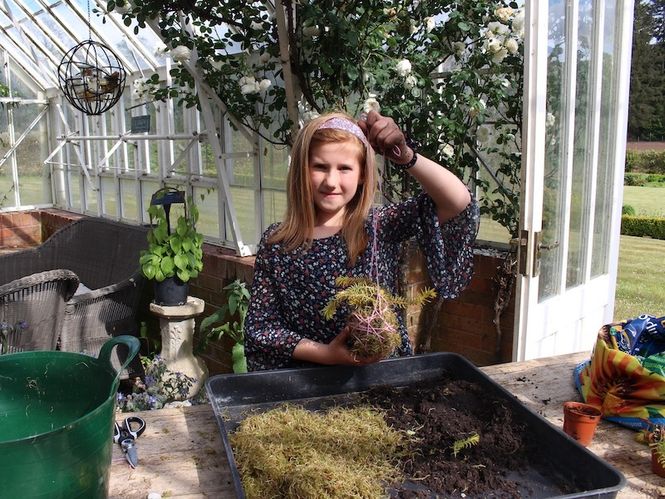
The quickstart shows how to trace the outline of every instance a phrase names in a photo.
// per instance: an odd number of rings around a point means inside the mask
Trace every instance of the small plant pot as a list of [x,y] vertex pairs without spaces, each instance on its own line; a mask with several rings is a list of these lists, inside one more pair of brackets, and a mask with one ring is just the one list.
[[601,417],[601,411],[594,406],[579,402],[569,401],[564,403],[564,431],[585,447],[591,443],[596,427]]
[[651,469],[653,473],[659,476],[665,477],[665,455],[655,449],[651,449]]
[[189,287],[188,283],[183,282],[177,277],[170,277],[161,282],[155,281],[154,284],[154,303],[163,306],[175,306],[184,305],[187,301]]

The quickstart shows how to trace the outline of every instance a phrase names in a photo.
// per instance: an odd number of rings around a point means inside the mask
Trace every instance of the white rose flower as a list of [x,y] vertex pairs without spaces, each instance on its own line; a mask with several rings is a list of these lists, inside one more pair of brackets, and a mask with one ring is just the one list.
[[502,62],[508,54],[508,52],[505,48],[505,47],[498,51],[498,52],[494,53],[491,59],[493,63],[498,64]]
[[550,127],[554,125],[556,121],[556,117],[551,113],[549,111],[546,116],[546,127]]
[[511,7],[502,7],[504,8],[499,8],[495,10],[495,14],[496,16],[500,21],[505,23],[508,22],[513,15],[514,11]]
[[452,145],[448,143],[441,148],[440,149],[441,152],[444,156],[445,157],[449,159],[453,157],[454,155],[454,149]]
[[404,77],[405,77],[410,73],[412,69],[412,65],[408,59],[403,59],[398,62],[396,66],[396,70],[399,76]]
[[454,52],[457,57],[461,57],[464,53],[466,49],[466,47],[465,43],[461,42],[457,41],[459,42],[454,42],[452,45]]
[[485,45],[486,51],[492,54],[494,54],[500,51],[503,47],[503,46],[501,42],[498,38],[490,38],[486,40]]
[[253,30],[263,30],[263,24],[259,22],[253,21],[252,21],[250,25],[250,28]]
[[490,132],[488,127],[486,126],[480,126],[477,130],[476,139],[477,137],[478,142],[483,143],[487,143],[489,140]]
[[380,105],[377,99],[375,94],[370,93],[368,98],[365,101],[363,105],[363,112],[368,113],[371,111],[380,112]]
[[410,23],[409,32],[411,35],[415,34],[418,30],[418,28],[414,22],[412,20]]
[[430,16],[429,16],[425,18],[424,17],[425,28],[427,33],[430,33],[435,27],[436,23],[434,17]]
[[191,51],[187,46],[181,45],[174,48],[171,52],[171,56],[174,61],[180,63],[185,62],[189,60],[191,56]]
[[410,89],[414,88],[417,84],[417,79],[414,75],[410,75],[405,78],[404,84],[405,88]]
[[312,38],[318,35],[319,35],[320,31],[318,27],[319,26],[307,26],[303,28],[303,36],[307,37]]
[[264,52],[260,55],[259,60],[262,64],[266,64],[270,59],[271,57],[269,53],[268,52]]
[[306,123],[318,117],[319,113],[315,111],[308,111],[303,113],[302,118],[305,123]]
[[132,92],[135,99],[141,99],[145,95],[149,93],[151,86],[146,78],[137,78],[132,85]]
[[271,85],[272,84],[270,80],[268,79],[262,79],[258,84],[259,90],[262,92],[267,90]]
[[517,53],[519,46],[518,47],[518,42],[513,38],[507,38],[504,44],[504,46],[508,52],[508,53],[513,54]]
[[259,92],[259,84],[256,80],[254,76],[244,76],[240,78],[238,83],[240,87],[241,94],[245,95]]
[[507,133],[505,137],[507,141],[514,141],[515,139],[515,135],[511,133]]
[[252,83],[246,84],[241,86],[241,94],[245,95],[249,94],[258,93],[259,89],[258,87],[258,83],[254,82],[252,85]]
[[502,35],[507,34],[509,30],[508,26],[505,25],[499,22],[494,21],[489,23],[487,27],[487,31],[485,34],[486,37],[492,37],[496,35]]
[[516,11],[515,16],[512,21],[512,26],[513,34],[519,38],[523,38],[524,34],[524,9],[520,9]]

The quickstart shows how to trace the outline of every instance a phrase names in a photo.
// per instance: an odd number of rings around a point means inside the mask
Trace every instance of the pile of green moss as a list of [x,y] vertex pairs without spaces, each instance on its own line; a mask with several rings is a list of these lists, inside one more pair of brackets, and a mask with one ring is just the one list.
[[334,408],[326,413],[314,413],[299,407],[286,405],[261,414],[251,415],[244,420],[230,438],[246,494],[249,499],[278,497],[299,498],[373,498],[386,496],[386,487],[401,476],[397,466],[399,458],[404,455],[406,439],[403,434],[389,427],[381,413],[370,407]]

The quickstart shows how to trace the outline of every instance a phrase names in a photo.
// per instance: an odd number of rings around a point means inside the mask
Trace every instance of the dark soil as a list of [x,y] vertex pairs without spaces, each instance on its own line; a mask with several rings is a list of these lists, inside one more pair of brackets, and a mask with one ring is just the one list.
[[[514,419],[511,410],[501,401],[482,391],[479,385],[463,380],[439,381],[435,385],[414,387],[397,391],[391,388],[380,388],[367,393],[368,402],[385,410],[389,424],[404,431],[414,430],[418,441],[413,458],[403,463],[403,470],[407,478],[403,484],[391,488],[391,497],[402,498],[459,497],[519,497],[532,495],[521,478],[535,466],[533,445],[526,438],[524,425]],[[478,444],[461,449],[454,457],[453,444],[469,437],[475,433],[479,436]]]

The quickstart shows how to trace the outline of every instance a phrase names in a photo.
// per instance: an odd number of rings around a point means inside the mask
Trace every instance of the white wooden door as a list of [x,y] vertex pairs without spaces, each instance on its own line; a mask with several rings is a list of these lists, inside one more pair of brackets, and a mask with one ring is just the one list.
[[521,221],[521,236],[519,240],[518,312],[513,356],[516,361],[592,349],[598,328],[612,319],[617,270],[628,101],[633,0],[543,0],[527,2],[526,8],[524,130]]

